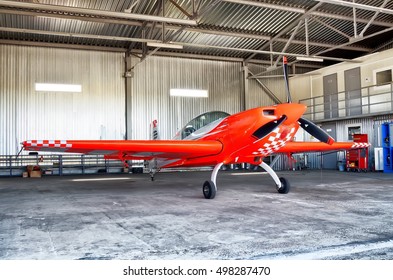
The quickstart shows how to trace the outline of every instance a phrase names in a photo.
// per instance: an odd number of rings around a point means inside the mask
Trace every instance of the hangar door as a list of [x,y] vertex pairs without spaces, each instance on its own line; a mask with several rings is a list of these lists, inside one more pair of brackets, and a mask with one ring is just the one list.
[[338,117],[338,94],[337,73],[333,73],[335,74],[328,75],[323,77],[323,84],[324,106],[324,118],[327,119],[334,118]]
[[361,115],[362,113],[361,84],[360,75],[360,67],[350,69],[344,72],[345,79],[346,105],[346,116],[350,116]]
[[[337,169],[337,152],[328,152],[322,155],[322,168],[325,169]],[[336,139],[336,125],[334,124],[324,124],[322,127],[322,129],[335,139]]]

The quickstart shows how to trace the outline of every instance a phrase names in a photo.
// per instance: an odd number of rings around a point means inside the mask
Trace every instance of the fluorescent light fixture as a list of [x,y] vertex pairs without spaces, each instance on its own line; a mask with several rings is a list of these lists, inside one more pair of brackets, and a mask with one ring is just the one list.
[[178,49],[183,49],[183,45],[180,45],[168,43],[161,43],[149,42],[148,41],[147,46],[161,48]]
[[296,60],[303,61],[319,62],[323,62],[324,60],[322,58],[310,57],[296,57]]
[[170,89],[170,96],[185,97],[196,97],[207,98],[208,96],[208,91],[206,90],[188,89]]
[[35,83],[35,89],[36,91],[55,92],[80,92],[82,91],[82,87],[81,85],[71,84],[60,84],[42,83]]

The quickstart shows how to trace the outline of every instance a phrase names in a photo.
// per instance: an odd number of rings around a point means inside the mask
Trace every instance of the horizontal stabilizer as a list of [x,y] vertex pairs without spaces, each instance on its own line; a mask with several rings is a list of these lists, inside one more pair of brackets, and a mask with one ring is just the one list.
[[335,142],[330,145],[325,143],[319,142],[287,142],[286,145],[279,149],[276,153],[294,153],[315,152],[332,151],[347,150],[371,147],[371,143],[359,142]]

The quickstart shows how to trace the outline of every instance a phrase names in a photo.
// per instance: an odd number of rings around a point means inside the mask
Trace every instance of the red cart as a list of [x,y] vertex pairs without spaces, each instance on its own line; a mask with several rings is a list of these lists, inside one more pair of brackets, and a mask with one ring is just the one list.
[[[355,149],[347,151],[346,154],[346,163],[347,171],[358,171],[358,172],[362,171],[367,172],[368,170],[368,148],[358,148],[360,149]],[[354,142],[363,142],[367,143],[368,141],[368,135],[366,134],[354,134],[353,137]]]

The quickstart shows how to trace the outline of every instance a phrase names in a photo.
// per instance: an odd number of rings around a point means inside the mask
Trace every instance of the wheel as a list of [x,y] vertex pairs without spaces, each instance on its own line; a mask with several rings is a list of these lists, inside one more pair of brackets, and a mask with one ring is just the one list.
[[208,180],[210,181],[205,181],[205,183],[203,185],[203,193],[205,198],[208,199],[214,199],[217,190],[215,185],[212,181]]
[[279,178],[281,183],[281,188],[277,188],[277,191],[282,194],[286,194],[288,193],[290,189],[290,185],[288,180],[282,177]]

